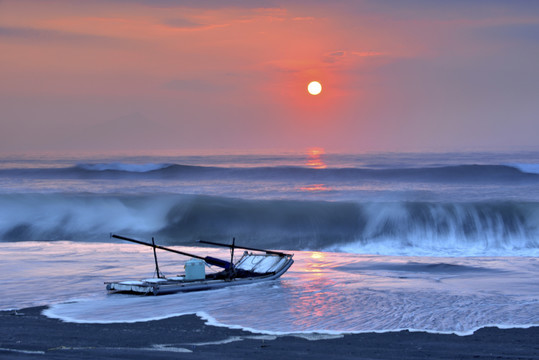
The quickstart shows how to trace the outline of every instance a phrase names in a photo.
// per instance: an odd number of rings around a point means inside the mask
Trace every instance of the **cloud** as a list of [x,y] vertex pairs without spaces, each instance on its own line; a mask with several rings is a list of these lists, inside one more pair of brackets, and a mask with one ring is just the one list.
[[19,40],[24,40],[42,42],[48,42],[53,41],[60,42],[64,42],[76,44],[83,42],[84,43],[93,42],[91,43],[110,44],[116,44],[121,41],[125,41],[125,40],[113,37],[71,32],[47,29],[43,29],[26,27],[4,27],[0,26],[0,38],[5,38]]
[[[366,0],[362,1],[352,0],[335,0],[333,3],[334,7],[339,5],[352,13],[375,14],[379,14],[387,18],[406,20],[439,19],[437,20],[460,19],[484,19],[511,16],[519,16],[539,13],[539,1],[535,0],[515,0],[511,1],[503,0],[474,1],[466,0],[409,0],[405,1],[399,0]],[[322,5],[326,2],[322,0],[317,0],[318,5]]]
[[225,89],[225,86],[199,79],[172,79],[164,84],[164,87],[167,89],[186,92],[210,92],[219,91]]
[[539,44],[539,24],[535,23],[509,23],[511,24],[506,24],[480,27],[474,32],[481,37],[490,39],[499,42],[500,40],[505,41],[510,41],[525,42]]
[[334,51],[336,52],[329,53],[328,56],[333,57],[342,57],[346,55],[346,52],[344,51]]
[[218,24],[206,24],[194,22],[187,19],[181,18],[175,18],[173,19],[167,19],[161,22],[166,26],[175,30],[188,31],[199,31],[208,30],[212,29],[226,27],[230,25],[226,23]]
[[313,21],[317,19],[314,17],[293,17],[292,20],[295,21]]
[[206,26],[205,24],[198,23],[182,18],[176,18],[172,19],[167,19],[163,21],[163,24],[174,28],[183,29],[195,29],[200,28]]
[[324,63],[331,64],[337,63],[345,60],[352,61],[359,56],[360,58],[367,57],[381,56],[384,55],[383,53],[374,51],[344,51],[335,51],[325,54],[323,60]]
[[136,4],[148,7],[161,8],[184,8],[207,9],[239,8],[251,9],[258,8],[270,8],[279,7],[277,1],[263,0],[203,0],[205,1],[197,0],[106,0],[105,3],[111,3],[111,2],[129,5]]

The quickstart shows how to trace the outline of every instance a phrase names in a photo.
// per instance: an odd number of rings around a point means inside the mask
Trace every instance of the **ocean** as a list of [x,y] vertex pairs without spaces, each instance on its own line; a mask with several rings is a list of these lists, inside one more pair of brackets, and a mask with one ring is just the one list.
[[[18,309],[30,306],[49,305],[46,316],[77,322],[134,322],[195,313],[212,324],[274,334],[305,333],[334,334],[405,329],[466,335],[483,326],[528,327],[539,323],[539,152],[487,153],[382,153],[351,154],[329,153],[317,147],[304,152],[156,154],[135,155],[115,154],[52,154],[4,155],[0,157],[0,286],[4,295],[0,299],[0,309]],[[110,238],[111,233],[137,238],[199,254],[228,258],[226,250],[199,247],[198,239],[228,243],[235,237],[237,245],[286,250],[294,253],[295,265],[278,281],[204,292],[145,297],[105,293],[104,281],[147,278],[153,275],[153,252],[149,249]],[[160,268],[166,275],[182,272],[185,257],[159,251]]]

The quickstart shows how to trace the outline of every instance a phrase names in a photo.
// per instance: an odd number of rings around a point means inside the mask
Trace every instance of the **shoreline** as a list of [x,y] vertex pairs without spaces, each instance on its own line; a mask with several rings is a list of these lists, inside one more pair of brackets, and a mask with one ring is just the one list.
[[88,358],[115,359],[119,358],[140,359],[152,358],[163,359],[175,358],[204,359],[211,357],[242,359],[308,358],[315,359],[462,359],[539,359],[539,327],[500,329],[496,327],[484,327],[470,335],[440,334],[412,331],[359,333],[338,335],[268,335],[252,333],[244,330],[210,325],[196,315],[187,315],[145,322],[100,324],[90,323],[71,323],[46,317],[41,312],[48,307],[42,306],[9,311],[0,311],[0,358],[5,359],[83,359]]

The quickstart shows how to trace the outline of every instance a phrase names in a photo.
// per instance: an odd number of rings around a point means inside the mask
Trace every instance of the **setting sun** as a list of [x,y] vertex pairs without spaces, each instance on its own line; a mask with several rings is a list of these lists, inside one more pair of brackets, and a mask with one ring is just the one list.
[[307,88],[309,93],[312,95],[317,95],[321,93],[322,89],[322,88],[321,84],[317,81],[313,81],[309,83]]

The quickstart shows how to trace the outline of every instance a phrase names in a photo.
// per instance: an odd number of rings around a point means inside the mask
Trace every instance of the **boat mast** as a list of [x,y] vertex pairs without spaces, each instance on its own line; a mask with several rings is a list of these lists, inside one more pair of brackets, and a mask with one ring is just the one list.
[[231,259],[230,263],[233,264],[234,264],[234,254],[235,242],[235,238],[233,237],[231,249]]
[[161,274],[159,269],[157,257],[156,252],[156,247],[154,239],[154,237],[152,237],[152,241],[153,251],[155,263],[157,278],[161,278]]

